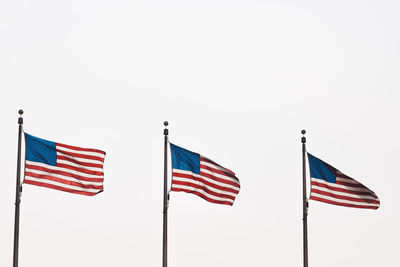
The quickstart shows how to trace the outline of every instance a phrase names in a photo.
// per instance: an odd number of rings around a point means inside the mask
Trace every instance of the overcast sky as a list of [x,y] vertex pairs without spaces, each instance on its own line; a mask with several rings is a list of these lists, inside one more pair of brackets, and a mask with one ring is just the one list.
[[234,171],[241,182],[241,190],[232,207],[209,203],[194,195],[178,192],[171,193],[169,212],[169,267],[221,267],[302,266],[302,180],[300,130],[307,129],[307,150],[367,186],[379,196],[382,205],[377,211],[340,207],[312,201],[309,212],[309,259],[311,267],[357,266],[368,267],[400,267],[399,249],[400,231],[399,193],[400,115],[400,1],[333,1],[205,0],[201,1],[53,0],[0,0],[0,6],[1,174],[0,201],[0,266],[12,266],[18,109],[24,109],[24,130],[38,137],[71,145],[106,150],[104,192],[91,198],[30,185],[23,185],[20,228],[20,267],[95,267],[161,266],[162,250],[163,158],[163,121],[170,121],[170,142],[201,154]]

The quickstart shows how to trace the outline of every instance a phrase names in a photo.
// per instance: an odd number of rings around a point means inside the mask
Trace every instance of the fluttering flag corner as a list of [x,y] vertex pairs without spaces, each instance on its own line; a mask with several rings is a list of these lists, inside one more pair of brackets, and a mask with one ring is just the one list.
[[309,153],[307,153],[310,167],[311,185],[311,194],[310,199],[336,205],[349,207],[371,209],[378,209],[380,205],[380,201],[376,194],[359,182],[349,177],[330,165]]
[[103,183],[104,177],[103,166],[106,153],[102,150],[86,148],[82,148],[63,144],[45,140],[25,133],[25,172],[24,183],[39,186],[50,188],[67,192],[91,196],[95,195],[103,191]]
[[172,184],[171,191],[180,191],[194,194],[212,203],[228,205],[232,205],[240,189],[240,184],[239,180],[235,175],[235,173],[226,168],[199,154],[185,149],[170,143],[172,162]]

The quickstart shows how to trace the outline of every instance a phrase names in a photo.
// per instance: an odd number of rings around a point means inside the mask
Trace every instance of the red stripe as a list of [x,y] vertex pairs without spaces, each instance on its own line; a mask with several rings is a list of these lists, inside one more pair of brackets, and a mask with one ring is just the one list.
[[330,196],[339,199],[347,200],[352,201],[363,203],[379,204],[379,201],[375,200],[367,199],[362,199],[351,197],[339,195],[332,193],[323,191],[316,189],[312,189],[312,190],[311,194],[316,193],[323,195]]
[[103,165],[101,164],[90,163],[86,162],[82,162],[75,159],[71,159],[71,158],[60,155],[57,155],[57,159],[69,161],[74,163],[77,164],[89,167],[103,168]]
[[[356,187],[369,189],[361,183],[350,177],[344,174],[339,171],[337,171],[336,176],[339,178],[347,180],[348,181],[342,181],[336,180],[336,183],[339,184],[343,185]],[[354,182],[356,183],[351,183]]]
[[236,181],[238,179],[233,175],[231,173],[222,171],[212,167],[206,165],[200,164],[200,170],[205,169],[211,171],[211,172],[219,174],[233,178],[235,178]]
[[354,180],[354,179],[348,176],[337,170],[336,173],[336,177],[344,178],[352,180]]
[[320,198],[318,197],[312,196],[309,198],[318,201],[325,202],[331,204],[342,206],[358,208],[372,209],[376,209],[379,207],[374,206],[356,205],[344,203],[338,202],[333,201]]
[[90,178],[74,174],[65,171],[55,170],[39,166],[34,165],[26,164],[26,171],[28,171],[30,169],[38,170],[61,175],[71,177],[80,180],[84,181],[99,182],[103,182],[103,178]]
[[202,182],[204,184],[217,189],[234,193],[238,194],[239,192],[239,190],[231,189],[233,188],[228,188],[223,186],[217,185],[206,180],[202,178],[193,176],[193,175],[173,172],[173,177],[179,177],[192,179],[196,181]]
[[56,151],[59,153],[67,155],[73,157],[83,158],[88,159],[97,160],[103,162],[104,162],[104,158],[103,158],[96,156],[82,154],[76,153],[65,151],[61,149],[56,148]]
[[95,195],[101,192],[102,192],[102,190],[98,192],[94,193],[95,192],[88,192],[76,190],[71,189],[62,187],[60,186],[51,185],[46,183],[39,182],[27,180],[24,183],[38,186],[45,187],[58,190],[67,192],[72,193],[84,195],[91,196]]
[[200,157],[200,162],[203,161],[204,161],[217,166],[223,169],[231,175],[235,176],[235,173],[232,171],[220,165],[209,159],[204,157]]
[[103,168],[103,164],[99,164],[93,163],[83,162],[79,161],[74,158],[71,158],[60,155],[57,155],[57,159],[68,161],[79,165],[90,167],[101,168],[101,169]]
[[78,187],[92,189],[103,189],[103,186],[94,185],[90,185],[82,184],[78,182],[71,181],[62,179],[57,177],[54,177],[50,175],[46,175],[38,174],[30,172],[26,172],[25,175],[25,180],[27,179],[26,177],[32,177],[36,178],[49,180],[68,185],[76,186]]
[[212,199],[207,197],[200,193],[196,191],[194,191],[178,188],[171,188],[172,191],[177,191],[175,192],[183,191],[181,192],[191,193],[196,195],[210,202],[218,204],[230,205],[231,206],[234,204],[228,201],[221,201]]
[[238,188],[240,188],[240,185],[233,181],[221,178],[214,176],[213,175],[208,173],[202,172],[201,168],[200,171],[200,175],[204,177],[209,178],[222,183],[228,184],[234,186]]
[[337,180],[336,179],[336,184],[347,186],[357,187],[358,188],[364,188],[369,189],[360,183],[357,183],[357,184],[349,182],[345,182]]
[[[371,191],[367,192],[363,192],[347,189],[340,188],[334,187],[323,183],[315,182],[317,181],[313,181],[311,182],[312,186],[318,186],[326,188],[333,191],[348,193],[352,194],[356,194],[361,196],[362,195],[367,195],[376,197],[375,194],[371,194]],[[368,188],[364,188],[364,189],[368,189],[369,190]],[[313,190],[313,187],[312,188]]]
[[59,143],[56,143],[57,146],[63,147],[74,150],[82,151],[93,152],[100,153],[105,155],[106,153],[103,151],[97,149],[83,148],[78,147],[74,146],[67,145]]
[[63,163],[57,163],[56,166],[59,167],[65,168],[77,171],[83,173],[93,175],[102,176],[105,174],[102,172],[89,170],[82,168],[73,166]]
[[172,183],[172,185],[181,185],[193,187],[199,189],[200,189],[211,195],[218,197],[224,198],[228,198],[234,200],[235,200],[235,196],[233,196],[221,193],[217,193],[211,190],[207,187],[196,184],[190,182],[186,182],[173,180]]

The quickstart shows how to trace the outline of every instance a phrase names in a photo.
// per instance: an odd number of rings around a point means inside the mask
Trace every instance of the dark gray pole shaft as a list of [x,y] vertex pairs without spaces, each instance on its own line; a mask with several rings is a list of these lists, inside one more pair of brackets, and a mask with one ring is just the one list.
[[[307,226],[308,206],[307,198],[306,193],[307,195],[306,188],[306,147],[305,142],[306,144],[306,138],[303,136],[301,140],[302,142],[302,150],[303,156],[302,160],[303,168],[303,250],[304,256],[303,254],[304,263],[304,267],[308,267],[308,239]],[[305,134],[305,132],[303,129],[304,133],[302,134]]]
[[[20,207],[21,185],[20,177],[21,157],[21,147],[22,129],[23,119],[21,116],[18,121],[19,126],[18,141],[18,146],[17,167],[16,189],[15,210],[15,214],[14,235],[14,241],[13,262],[13,267],[18,267],[18,260],[19,238],[19,223]],[[21,112],[20,110],[20,114],[22,115]]]
[[163,262],[162,267],[167,267],[167,220],[168,202],[168,198],[167,177],[167,156],[168,136],[168,129],[164,129],[164,189],[163,210]]

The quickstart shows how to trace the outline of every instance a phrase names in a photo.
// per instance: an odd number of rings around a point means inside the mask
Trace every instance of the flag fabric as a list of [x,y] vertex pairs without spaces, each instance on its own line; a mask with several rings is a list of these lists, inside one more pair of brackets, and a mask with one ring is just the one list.
[[317,158],[309,153],[307,152],[310,166],[311,186],[311,194],[310,199],[336,205],[358,208],[374,209],[378,209],[380,205],[379,199],[375,193],[357,181],[347,176],[328,164]]
[[210,202],[218,204],[232,205],[240,189],[240,182],[233,172],[221,166],[209,159],[198,154],[175,145],[171,143],[172,171],[172,191],[181,191],[195,194],[204,199]]
[[104,179],[103,167],[105,152],[97,149],[82,148],[44,140],[25,133],[25,144],[26,154],[24,183],[34,185],[55,189],[72,193],[93,196],[103,191],[103,177]]

